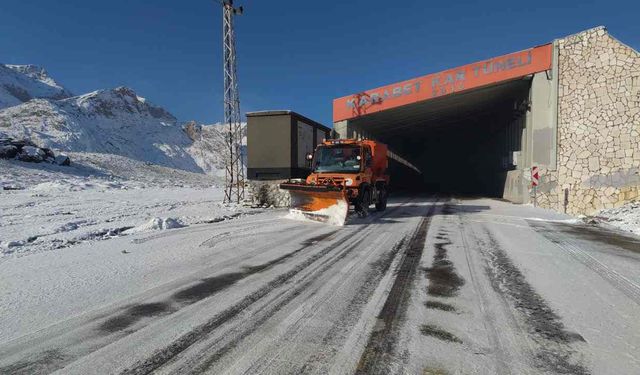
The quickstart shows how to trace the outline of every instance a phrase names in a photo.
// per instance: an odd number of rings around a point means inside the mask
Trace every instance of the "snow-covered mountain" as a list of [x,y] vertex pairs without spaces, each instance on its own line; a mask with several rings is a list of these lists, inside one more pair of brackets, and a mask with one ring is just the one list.
[[28,138],[40,146],[56,150],[113,154],[175,168],[191,171],[202,171],[186,149],[193,143],[177,123],[176,118],[162,108],[154,106],[136,95],[131,89],[120,87],[112,90],[100,90],[87,94],[57,101],[42,99],[35,99],[17,106],[10,107],[0,111],[0,128],[14,138]]
[[24,101],[13,95],[13,103],[8,96],[1,96],[10,106],[0,110],[0,131],[14,138],[28,138],[39,146],[59,151],[117,155],[145,162],[188,171],[224,176],[224,146],[223,127],[214,125],[201,125],[193,123],[181,126],[174,116],[166,110],[149,102],[127,87],[96,91],[83,95],[71,97],[69,92],[46,75],[43,69],[31,66],[0,65],[0,78],[8,82],[12,79],[11,92],[20,93],[25,92],[29,95],[19,95]]
[[35,98],[45,98],[57,100],[72,97],[71,92],[66,89],[49,76],[43,68],[33,65],[10,65],[0,64],[0,109],[21,104]]

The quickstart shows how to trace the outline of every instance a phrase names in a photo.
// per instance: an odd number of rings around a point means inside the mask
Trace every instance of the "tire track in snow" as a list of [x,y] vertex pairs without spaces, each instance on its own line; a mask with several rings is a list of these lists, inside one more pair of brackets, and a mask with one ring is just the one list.
[[[552,231],[545,228],[542,232],[543,236],[550,239],[553,244],[569,254],[574,258],[597,274],[615,288],[624,294],[634,302],[640,306],[640,286],[617,272],[592,256],[571,242],[556,235]],[[532,223],[532,227],[537,230],[541,229],[540,225],[536,223]]]
[[[281,358],[280,354],[288,355],[295,350],[297,337],[303,337],[305,324],[319,313],[326,304],[332,305],[331,301],[338,298],[338,290],[351,288],[353,281],[349,281],[359,273],[355,271],[363,266],[363,258],[351,259],[348,264],[349,270],[341,269],[338,273],[344,277],[331,276],[319,284],[318,279],[324,276],[335,264],[356,249],[368,259],[387,239],[387,235],[372,237],[379,228],[384,228],[387,224],[374,222],[376,214],[372,214],[369,220],[370,225],[361,230],[358,237],[351,240],[360,242],[367,241],[367,249],[357,245],[352,249],[343,252],[336,258],[325,260],[324,264],[331,262],[330,266],[315,275],[313,280],[302,287],[300,293],[296,293],[294,299],[303,293],[309,296],[309,300],[315,299],[311,308],[306,299],[284,322],[278,324],[277,337],[271,336],[253,344],[242,352],[244,357],[250,358],[251,364],[243,373],[252,374],[266,372],[274,360]],[[209,372],[230,351],[237,347],[246,338],[252,335],[265,323],[292,302],[289,300],[284,303],[274,302],[265,302],[263,307],[256,307],[259,317],[256,322],[251,321],[255,314],[249,313],[251,318],[240,326],[223,333],[218,333],[199,346],[205,348],[199,359],[190,360],[176,368],[162,370],[179,374],[185,373],[196,374]],[[379,259],[370,264],[366,262],[365,267],[372,267],[366,274],[366,282],[358,288],[346,306],[336,304],[343,312],[337,322],[323,337],[322,341],[328,348],[328,352],[336,352],[330,341],[336,341],[338,336],[344,333],[345,320],[356,321],[360,318],[359,309],[366,304],[377,287],[379,282],[386,274],[396,255],[401,249],[405,239],[402,239]],[[305,362],[300,362],[299,370],[289,370],[295,373],[311,371],[310,368],[319,364],[310,359]],[[392,207],[386,212],[378,215],[381,217],[394,212],[410,202],[404,202],[400,206]],[[259,350],[264,340],[268,346],[276,342],[283,342],[263,351]],[[226,369],[225,373],[237,373],[242,371],[234,367]],[[219,344],[224,341],[230,336],[235,337],[225,344]],[[328,353],[314,353],[323,356]],[[285,290],[281,294],[290,292]],[[319,339],[314,335],[314,340]],[[216,337],[222,337],[220,341]],[[209,347],[208,342],[213,343]]]
[[[271,223],[275,224],[277,221],[272,218],[266,219],[261,219],[249,221],[238,221],[241,219],[248,216],[263,214],[263,210],[256,212],[242,212],[231,215],[227,215],[210,220],[206,220],[200,223],[192,224],[188,227],[181,229],[181,232],[165,232],[154,234],[141,238],[133,239],[132,242],[136,244],[144,243],[153,240],[186,233],[195,233],[205,231],[210,231],[212,228],[206,224],[216,224],[214,229],[234,229],[237,231],[247,230],[244,228],[237,229],[238,226],[246,226],[259,223],[263,226],[267,226]],[[247,228],[254,228],[253,225]]]
[[[279,225],[276,231],[272,226],[265,223],[265,224],[246,226],[248,227],[234,228],[218,233],[201,242],[197,247],[204,247],[213,248],[223,243],[229,242],[233,240],[246,238],[249,231],[251,236],[279,233],[288,233],[292,228],[296,228],[294,224],[288,225]],[[269,221],[273,223],[273,220]]]
[[[451,232],[441,227],[434,238],[438,240],[433,243],[434,251],[431,266],[421,268],[428,280],[426,291],[427,296],[445,299],[452,298],[458,296],[460,289],[467,281],[457,272],[455,264],[450,259],[448,254],[453,244],[451,237]],[[463,344],[462,340],[452,333],[437,325],[431,323],[427,324],[422,324],[419,328],[421,334],[445,341],[459,344]],[[438,301],[428,300],[424,306],[436,306],[445,310],[456,310],[453,306],[446,304],[437,305]],[[444,216],[451,216],[453,212],[451,204],[445,203],[440,212]]]
[[[361,317],[362,310],[378,287],[381,280],[387,273],[395,257],[404,247],[405,238],[401,238],[391,249],[381,254],[377,253],[390,237],[388,233],[383,233],[373,239],[370,234],[366,234],[367,247],[359,249],[358,255],[354,256],[345,267],[338,270],[336,274],[315,284],[313,289],[306,292],[310,295],[309,299],[304,301],[278,325],[277,337],[269,336],[253,346],[254,348],[263,345],[270,346],[265,351],[250,352],[252,365],[240,371],[234,367],[224,372],[230,374],[240,372],[247,374],[264,373],[271,369],[274,362],[296,351],[298,344],[308,338],[307,324],[313,324],[328,306],[340,310],[337,318],[331,320],[331,327],[320,333],[314,332],[310,334],[314,341],[322,342],[322,346],[315,349],[309,357],[306,352],[300,353],[300,361],[291,364],[290,373],[327,373],[326,367],[319,370],[318,366],[328,366],[327,359],[333,358],[340,349],[347,335],[351,332],[349,328],[355,329],[356,324]],[[367,231],[375,234],[382,224],[378,224]],[[363,279],[359,269],[366,269]],[[344,297],[342,291],[347,291],[349,297]],[[376,260],[370,263],[369,259],[377,256]],[[360,283],[358,287],[352,290],[356,282]]]
[[[434,244],[435,249],[431,266],[423,269],[429,282],[427,288],[427,294],[431,296],[442,297],[447,298],[456,296],[459,290],[465,283],[464,278],[457,273],[455,265],[449,260],[447,248],[453,244],[450,239],[447,231],[440,231],[436,237],[437,240],[442,241]],[[452,215],[451,205],[445,204],[442,210],[442,215]]]
[[[99,349],[147,326],[157,319],[175,312],[186,306],[224,290],[244,278],[272,267],[283,262],[307,248],[312,246],[338,232],[334,231],[309,238],[301,243],[302,247],[268,262],[254,266],[246,266],[239,272],[218,273],[214,276],[201,279],[197,283],[189,282],[187,288],[179,284],[168,291],[174,295],[166,300],[158,301],[156,297],[141,299],[154,302],[136,302],[110,310],[106,313],[93,314],[89,319],[83,317],[84,321],[73,324],[73,319],[62,323],[70,327],[59,329],[55,324],[53,331],[33,340],[31,344],[19,344],[18,350],[0,348],[0,352],[7,356],[16,353],[26,352],[20,360],[0,368],[0,374],[4,371],[5,367],[10,368],[17,366],[26,370],[26,373],[46,373],[62,368],[81,357]],[[257,249],[229,260],[225,263],[236,262],[257,255],[274,246],[273,240]],[[88,348],[84,342],[90,342],[97,338],[96,332],[101,344],[92,344]],[[43,344],[39,352],[28,352],[34,345]],[[292,240],[300,237],[304,233],[295,233],[285,239]],[[65,345],[62,349],[58,342],[66,335],[72,335],[64,338]],[[159,286],[156,295],[167,294]],[[64,355],[51,356],[47,354],[54,351]],[[47,344],[48,340],[54,344]]]
[[[335,358],[339,350],[346,348],[340,345],[346,341],[353,334],[358,334],[359,323],[362,318],[362,313],[366,311],[367,305],[374,295],[380,284],[389,272],[392,264],[404,247],[407,239],[406,237],[402,237],[390,250],[377,260],[371,263],[371,268],[366,274],[364,278],[366,281],[359,286],[357,290],[353,293],[354,297],[345,308],[345,311],[338,320],[339,324],[333,325],[322,338],[322,341],[328,348],[329,353],[317,353],[306,361],[300,368],[300,373],[336,373],[329,370],[331,364],[322,359],[331,356]],[[351,331],[346,330],[345,327],[353,327]],[[333,368],[337,368],[335,362]]]
[[334,231],[307,239],[303,242],[301,247],[291,252],[285,254],[268,262],[254,266],[245,266],[240,271],[225,273],[200,280],[198,283],[182,289],[174,293],[169,300],[157,303],[135,305],[127,309],[120,314],[112,317],[108,319],[100,325],[99,330],[108,333],[122,330],[130,326],[142,317],[152,317],[174,312],[184,307],[210,297],[232,286],[241,280],[245,278],[264,271],[284,262],[304,250],[320,241],[327,239],[334,235],[338,231]]
[[536,346],[533,360],[535,366],[542,370],[568,374],[590,374],[589,370],[576,357],[576,350],[570,345],[577,341],[585,341],[580,335],[566,330],[560,318],[528,282],[525,277],[509,257],[489,230],[485,229],[489,241],[481,249],[486,257],[487,265],[485,270],[496,293],[504,297],[508,304],[515,310],[526,325],[526,332]]
[[482,320],[484,328],[487,333],[488,341],[490,345],[494,349],[493,353],[496,359],[496,374],[512,374],[509,364],[512,360],[505,347],[505,346],[497,333],[498,331],[495,320],[491,315],[489,311],[490,302],[487,293],[486,286],[480,282],[478,272],[473,265],[471,250],[465,221],[458,215],[456,215],[459,221],[459,227],[461,234],[461,238],[472,286],[478,299],[479,310],[483,318]]
[[[342,244],[338,242],[325,248],[308,259],[297,267],[279,276],[255,292],[247,296],[240,301],[189,332],[185,334],[166,347],[156,352],[149,358],[120,373],[124,375],[139,375],[152,373],[170,361],[177,355],[190,348],[192,345],[205,338],[213,331],[237,316],[244,310],[268,294],[276,288],[283,285],[295,276],[332,251]],[[355,231],[342,240],[348,240],[359,232]]]
[[387,298],[378,317],[380,328],[373,331],[361,356],[355,374],[387,373],[387,366],[391,361],[396,344],[398,325],[398,321],[405,315],[410,295],[410,287],[417,272],[424,249],[427,234],[433,213],[436,207],[435,201],[430,206],[427,212],[420,222],[416,230],[409,241],[397,270],[397,275]]
[[[359,234],[364,239],[363,231],[352,230],[342,237],[334,240],[334,242],[312,256],[296,267],[272,280],[263,287],[243,299],[182,336],[164,348],[157,351],[150,357],[137,363],[121,372],[122,375],[136,375],[152,373],[173,360],[176,356],[207,337],[212,332],[227,322],[235,318],[244,310],[269,294],[275,289],[283,285],[300,273],[330,253],[351,240]],[[375,219],[383,217],[409,203],[406,201],[380,215],[370,215],[365,224],[369,227]],[[342,252],[342,257],[346,256],[348,252],[358,246],[349,246],[346,251]],[[301,293],[303,289],[296,289],[298,294],[292,295],[290,299]],[[325,262],[332,262],[331,258]],[[287,300],[283,305],[278,307],[278,309],[288,302]]]
[[334,258],[327,262],[317,269],[300,284],[294,288],[286,290],[275,298],[275,302],[268,303],[266,308],[261,310],[256,319],[248,324],[244,323],[242,327],[242,331],[213,353],[208,353],[207,358],[188,371],[177,371],[177,373],[181,373],[197,374],[206,373],[210,368],[214,364],[231,350],[241,341],[253,333],[259,327],[271,318],[285,306],[308,289],[320,276],[331,268],[337,263],[362,244],[365,238],[360,238]]

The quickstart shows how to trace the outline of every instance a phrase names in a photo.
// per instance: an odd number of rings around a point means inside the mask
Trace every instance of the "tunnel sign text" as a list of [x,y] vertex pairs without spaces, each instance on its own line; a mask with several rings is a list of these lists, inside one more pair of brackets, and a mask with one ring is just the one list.
[[551,69],[551,63],[552,45],[550,44],[503,56],[436,73],[340,98],[334,100],[334,121],[339,121],[408,104],[430,99],[453,93],[480,87]]

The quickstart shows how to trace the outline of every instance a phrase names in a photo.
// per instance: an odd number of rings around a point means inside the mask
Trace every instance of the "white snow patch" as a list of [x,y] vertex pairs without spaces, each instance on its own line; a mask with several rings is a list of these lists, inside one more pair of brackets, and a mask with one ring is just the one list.
[[96,222],[92,220],[75,220],[77,221],[73,221],[65,223],[54,230],[54,233],[60,233],[72,231],[77,229],[83,226],[92,225],[96,224]]
[[5,244],[4,243],[4,248],[9,249],[15,247],[19,247],[24,246],[25,242],[23,241],[10,241]]
[[75,185],[68,183],[64,183],[63,181],[57,180],[58,181],[53,181],[40,183],[35,185],[31,188],[33,191],[42,192],[52,192],[69,191],[73,191]]
[[632,201],[620,207],[603,210],[589,218],[585,220],[594,219],[598,222],[603,222],[625,231],[631,232],[636,234],[640,234],[640,201]]
[[579,224],[584,222],[579,218],[563,219],[557,220],[559,219],[550,219],[534,217],[529,217],[525,220],[536,221],[552,222],[556,223],[573,224]]
[[[211,186],[211,176],[180,171],[159,167],[141,167],[125,172],[137,175],[135,180],[109,181],[114,176],[82,176],[83,169],[76,164],[72,168],[48,165],[46,169],[33,169],[25,163],[11,163],[0,159],[0,170],[8,165],[7,174],[0,173],[0,186],[24,186],[23,190],[0,190],[0,241],[1,256],[22,256],[47,251],[65,249],[85,241],[99,241],[135,233],[217,222],[237,217],[248,209],[238,206],[228,207],[222,203],[223,190]],[[78,173],[59,178],[63,167]]]
[[[305,212],[295,209],[291,209],[287,215],[284,218],[295,220],[316,222],[321,221],[330,225],[343,226],[345,223],[348,212],[348,204],[343,201],[338,201],[337,204],[331,206],[311,213]],[[319,218],[319,220],[313,220],[308,216],[315,216]]]
[[145,223],[141,225],[131,229],[127,230],[126,233],[134,233],[150,231],[172,229],[184,227],[185,225],[178,220],[170,217],[166,218],[154,217],[149,220]]

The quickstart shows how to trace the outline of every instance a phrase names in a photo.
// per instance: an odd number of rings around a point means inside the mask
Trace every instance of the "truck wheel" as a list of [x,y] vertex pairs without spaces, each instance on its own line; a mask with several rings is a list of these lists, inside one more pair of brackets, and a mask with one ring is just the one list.
[[388,193],[387,193],[386,189],[381,189],[379,193],[379,198],[375,205],[377,211],[382,211],[386,210]]
[[364,217],[368,216],[368,213],[371,200],[370,197],[370,193],[368,189],[364,189],[366,190],[363,190],[361,195],[358,199],[358,201],[356,207],[356,211],[360,217]]

